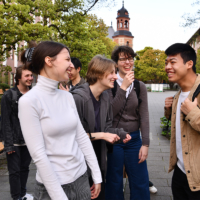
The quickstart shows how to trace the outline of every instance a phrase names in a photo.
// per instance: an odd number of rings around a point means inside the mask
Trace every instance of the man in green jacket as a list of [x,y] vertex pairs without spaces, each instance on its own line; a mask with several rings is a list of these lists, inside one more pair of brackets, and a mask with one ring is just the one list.
[[165,52],[167,56],[165,63],[165,70],[168,76],[169,81],[176,83],[181,87],[180,91],[173,97],[166,98],[165,103],[165,116],[169,119],[171,115],[171,136],[170,153],[169,172],[175,169],[172,179],[172,191],[174,200],[200,200],[200,108],[199,110],[200,102],[200,94],[193,102],[192,99],[193,95],[200,83],[200,75],[196,74],[196,54],[193,48],[186,44],[177,43],[170,46]]

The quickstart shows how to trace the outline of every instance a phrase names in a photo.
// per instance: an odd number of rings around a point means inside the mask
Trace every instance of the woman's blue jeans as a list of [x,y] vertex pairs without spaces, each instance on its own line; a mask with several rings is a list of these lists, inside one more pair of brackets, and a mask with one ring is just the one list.
[[126,172],[128,176],[130,191],[130,200],[150,200],[149,184],[149,180],[146,161],[142,162],[143,163],[138,164],[139,160],[139,151],[142,145],[140,134],[140,130],[130,133],[132,139],[126,144],[122,143],[113,145],[113,153],[108,153],[107,158],[107,168],[106,183],[105,192],[106,196],[106,200],[124,200],[123,189],[123,165],[125,165]]

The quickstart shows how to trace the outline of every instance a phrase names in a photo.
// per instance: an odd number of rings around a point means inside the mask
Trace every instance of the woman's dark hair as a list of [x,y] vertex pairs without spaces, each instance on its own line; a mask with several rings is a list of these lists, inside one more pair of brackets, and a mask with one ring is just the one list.
[[119,54],[121,53],[125,54],[123,55],[126,56],[130,57],[130,56],[134,58],[137,54],[135,53],[131,47],[127,46],[116,46],[112,53],[111,58],[111,59],[117,63],[119,59]]
[[[51,41],[43,41],[45,42],[41,42],[37,47],[36,45],[35,49],[28,49],[23,52],[21,56],[21,60],[27,67],[28,65],[28,70],[29,70],[36,74],[40,74],[40,72],[43,68],[45,64],[45,57],[49,56],[55,60],[57,55],[59,54],[62,49],[66,48],[69,52],[70,54],[69,48],[63,44]],[[32,61],[28,62],[30,59],[31,56],[31,60]],[[29,51],[28,53],[26,52]],[[27,57],[28,54],[28,59]]]
[[165,50],[165,54],[168,56],[173,56],[179,54],[182,58],[185,65],[186,63],[187,62],[191,60],[193,61],[193,65],[192,70],[193,68],[194,73],[196,73],[196,69],[195,64],[196,66],[196,60],[197,58],[195,50],[189,45],[188,44],[180,43],[176,43],[172,45]]

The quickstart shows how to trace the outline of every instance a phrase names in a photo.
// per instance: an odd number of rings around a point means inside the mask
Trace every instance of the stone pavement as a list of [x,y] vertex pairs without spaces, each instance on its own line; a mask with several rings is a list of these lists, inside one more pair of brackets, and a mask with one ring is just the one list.
[[[160,119],[164,114],[163,106],[164,108],[164,101],[167,96],[172,96],[176,93],[174,92],[153,93],[149,92],[148,95],[149,108],[150,120],[150,143],[149,154],[147,162],[149,173],[150,180],[152,181],[158,190],[158,194],[151,194],[151,200],[172,200],[171,187],[170,189],[172,173],[168,174],[167,172],[168,168],[169,156],[169,145],[170,141],[165,137],[161,135]],[[11,200],[8,176],[8,173],[6,168],[5,159],[4,160],[5,155],[0,155],[0,200]],[[34,164],[32,163],[30,167],[30,171],[27,186],[28,191],[27,192],[32,194],[34,190],[34,186],[36,169]],[[125,200],[129,200],[130,196],[129,188],[127,183],[126,185],[125,190]]]

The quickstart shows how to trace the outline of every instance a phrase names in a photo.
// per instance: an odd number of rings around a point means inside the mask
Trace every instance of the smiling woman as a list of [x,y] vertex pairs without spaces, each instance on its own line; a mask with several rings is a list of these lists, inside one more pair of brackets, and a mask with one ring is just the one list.
[[42,42],[34,49],[27,49],[22,55],[23,62],[27,65],[30,70],[38,75],[38,81],[35,87],[29,92],[19,99],[19,116],[21,127],[28,149],[37,168],[36,181],[36,185],[34,195],[34,200],[72,200],[89,200],[91,195],[87,174],[86,160],[92,172],[92,176],[95,186],[94,192],[97,197],[100,190],[100,184],[102,180],[100,171],[94,151],[90,141],[80,122],[74,100],[71,94],[64,91],[58,90],[58,82],[68,80],[68,69],[74,66],[71,62],[69,49],[63,44],[50,41]]
[[[94,194],[93,185],[93,181],[91,177],[89,177],[91,189],[92,199],[101,200],[105,200],[105,190],[104,192],[105,184],[105,177],[107,161],[106,160],[107,147],[107,143],[113,144],[117,142],[122,142],[126,143],[131,139],[130,135],[122,129],[112,128],[112,121],[113,117],[112,112],[112,108],[110,103],[109,96],[106,90],[114,87],[114,82],[117,78],[115,71],[115,62],[100,55],[96,55],[90,62],[88,66],[87,76],[87,83],[81,85],[77,87],[72,88],[71,92],[75,100],[80,119],[84,128],[91,140],[102,174],[102,180],[103,178],[102,186],[102,190],[98,198]],[[111,147],[112,150],[112,144]]]

